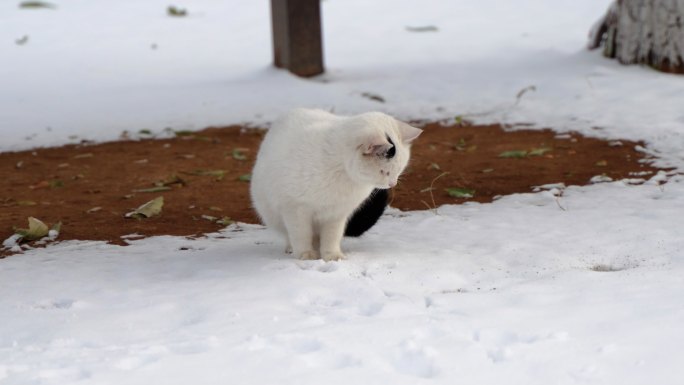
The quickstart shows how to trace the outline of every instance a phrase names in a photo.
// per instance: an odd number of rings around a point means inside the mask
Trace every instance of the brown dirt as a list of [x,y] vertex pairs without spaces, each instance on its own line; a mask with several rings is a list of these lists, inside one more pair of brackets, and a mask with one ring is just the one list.
[[[250,172],[263,131],[234,127],[209,129],[173,138],[74,145],[0,154],[0,240],[13,234],[13,226],[26,227],[27,217],[34,216],[49,224],[61,221],[63,225],[59,239],[103,240],[123,245],[122,236],[134,233],[142,235],[197,235],[218,230],[223,226],[203,217],[230,218],[237,221],[256,223],[257,219],[250,206],[248,191],[249,183],[239,178]],[[424,126],[425,131],[413,147],[411,164],[393,194],[392,206],[405,210],[425,209],[437,205],[467,201],[490,202],[497,196],[531,191],[533,186],[561,182],[567,185],[584,185],[593,176],[603,174],[615,179],[630,177],[631,172],[656,170],[643,162],[644,154],[636,151],[634,142],[622,141],[620,145],[571,133],[561,136],[550,130],[505,131],[500,126],[443,126],[433,123]],[[142,220],[124,218],[124,214],[157,196],[165,197],[162,215]],[[546,148],[542,155],[529,155],[522,158],[503,158],[498,155],[505,151],[533,150]],[[476,190],[472,199],[451,198],[444,189],[453,187]],[[170,181],[168,192],[133,192]],[[196,175],[201,171],[224,170],[223,178],[217,175]]]

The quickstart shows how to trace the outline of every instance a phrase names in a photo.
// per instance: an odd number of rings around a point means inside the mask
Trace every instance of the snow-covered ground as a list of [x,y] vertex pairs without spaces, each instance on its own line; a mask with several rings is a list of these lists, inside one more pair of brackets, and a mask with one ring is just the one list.
[[[201,239],[163,237],[134,241],[126,248],[94,242],[67,242],[0,260],[0,384],[320,384],[411,384],[415,383],[472,384],[679,384],[684,376],[681,348],[684,344],[684,176],[672,174],[662,186],[663,173],[638,186],[621,181],[565,189],[507,196],[491,204],[444,205],[435,212],[390,213],[362,239],[344,241],[349,260],[330,263],[297,261],[282,253],[282,243],[261,226],[239,225]],[[406,119],[442,119],[459,115],[482,122],[529,123],[596,136],[644,140],[664,164],[684,171],[684,77],[656,73],[646,68],[621,66],[583,48],[589,27],[605,10],[609,1],[582,1],[328,0],[322,2],[327,74],[307,81],[270,67],[269,9],[267,1],[189,0],[176,4],[190,12],[184,19],[166,16],[167,2],[158,0],[56,1],[57,10],[19,10],[17,1],[0,2],[0,151],[66,143],[83,139],[106,140],[118,137],[121,131],[183,129],[243,122],[266,124],[279,113],[294,106],[318,106],[349,114],[378,108]],[[405,27],[436,26],[437,32],[408,32]],[[384,97],[384,105],[361,96],[365,91]],[[528,85],[536,87],[516,103],[516,94]]]

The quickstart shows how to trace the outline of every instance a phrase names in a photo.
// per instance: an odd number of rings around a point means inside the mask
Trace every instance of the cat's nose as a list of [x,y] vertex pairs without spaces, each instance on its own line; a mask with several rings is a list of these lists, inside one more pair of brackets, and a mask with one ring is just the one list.
[[392,188],[396,186],[397,185],[397,181],[395,179],[394,181],[390,181],[389,183],[389,187]]

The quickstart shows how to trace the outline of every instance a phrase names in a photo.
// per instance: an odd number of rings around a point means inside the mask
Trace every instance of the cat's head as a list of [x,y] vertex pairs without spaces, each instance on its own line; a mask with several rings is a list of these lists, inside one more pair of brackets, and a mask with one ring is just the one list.
[[347,166],[353,178],[364,184],[372,184],[374,188],[385,189],[396,186],[399,177],[407,165],[410,157],[410,145],[423,131],[406,123],[397,120],[385,114],[377,112],[372,112],[357,116],[357,135],[355,145],[355,153]]

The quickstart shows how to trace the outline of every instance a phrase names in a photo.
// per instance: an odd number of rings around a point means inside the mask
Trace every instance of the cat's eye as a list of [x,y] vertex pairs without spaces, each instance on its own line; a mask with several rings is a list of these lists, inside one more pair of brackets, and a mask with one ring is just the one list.
[[396,147],[395,145],[389,136],[387,135],[386,137],[389,142],[392,146],[392,147],[385,152],[384,157],[387,159],[391,159],[395,156],[396,152]]

